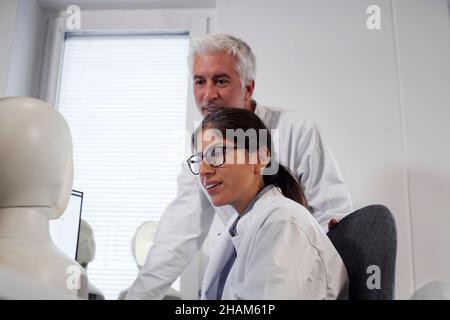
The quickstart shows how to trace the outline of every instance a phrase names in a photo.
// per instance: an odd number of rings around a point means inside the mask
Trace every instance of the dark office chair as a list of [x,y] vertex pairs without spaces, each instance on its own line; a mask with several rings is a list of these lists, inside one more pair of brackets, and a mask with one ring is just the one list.
[[[350,214],[344,218],[334,227],[327,234],[341,256],[346,267],[349,278],[349,299],[364,300],[394,300],[396,255],[397,247],[397,235],[395,221],[393,215],[385,206],[379,205],[372,205],[358,210]],[[380,282],[375,281],[378,274]],[[377,273],[378,266],[380,272]]]

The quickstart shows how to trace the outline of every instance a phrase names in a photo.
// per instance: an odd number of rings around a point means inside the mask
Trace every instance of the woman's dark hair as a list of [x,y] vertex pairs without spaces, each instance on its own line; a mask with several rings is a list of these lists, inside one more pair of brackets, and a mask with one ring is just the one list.
[[[196,146],[196,139],[200,130],[215,129],[221,132],[223,137],[227,137],[227,130],[242,130],[245,132],[251,128],[256,134],[257,139],[256,144],[249,141],[246,136],[243,147],[250,152],[254,152],[254,146],[261,147],[266,146],[271,155],[271,159],[275,158],[272,148],[272,139],[269,131],[259,117],[252,112],[244,109],[237,108],[223,107],[207,115],[204,119],[199,127],[192,136],[192,146]],[[305,208],[309,209],[306,198],[298,181],[287,168],[278,163],[278,171],[271,175],[263,174],[263,180],[266,186],[272,184],[280,188],[284,196],[293,200],[304,206]],[[234,136],[234,143],[237,145],[242,144],[241,140]],[[264,141],[261,140],[261,131],[266,133]],[[270,167],[273,165],[272,160],[266,167]]]

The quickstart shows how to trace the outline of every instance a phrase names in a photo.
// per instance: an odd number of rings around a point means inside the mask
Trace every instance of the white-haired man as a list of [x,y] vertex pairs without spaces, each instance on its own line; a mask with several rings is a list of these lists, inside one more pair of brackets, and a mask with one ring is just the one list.
[[[256,113],[269,129],[277,129],[279,136],[278,156],[280,163],[292,170],[300,181],[309,205],[309,210],[327,233],[329,223],[340,219],[352,211],[351,199],[332,154],[323,138],[316,124],[296,113],[257,105],[252,96],[255,85],[256,60],[250,48],[244,41],[228,35],[218,34],[194,39],[191,43],[189,60],[193,78],[194,94],[199,111],[205,116],[218,108],[226,106],[248,109]],[[200,183],[190,172],[185,162],[177,179],[178,187],[177,197],[168,206],[162,216],[153,246],[149,253],[145,264],[129,291],[128,298],[135,299],[161,299],[170,286],[188,265],[199,250],[210,229],[215,211],[225,224],[234,213],[230,206],[217,208],[212,205],[202,189]]]

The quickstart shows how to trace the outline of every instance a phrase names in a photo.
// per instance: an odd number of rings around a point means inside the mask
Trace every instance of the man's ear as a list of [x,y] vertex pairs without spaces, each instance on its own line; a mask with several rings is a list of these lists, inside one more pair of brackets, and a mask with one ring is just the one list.
[[244,94],[244,98],[246,102],[247,102],[253,99],[252,98],[255,86],[255,81],[253,80],[249,82],[245,85],[244,91],[245,90]]

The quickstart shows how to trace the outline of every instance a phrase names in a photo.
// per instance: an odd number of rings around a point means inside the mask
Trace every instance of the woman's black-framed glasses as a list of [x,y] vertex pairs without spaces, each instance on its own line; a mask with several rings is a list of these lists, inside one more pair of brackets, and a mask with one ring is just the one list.
[[187,162],[191,171],[194,175],[198,175],[200,170],[200,166],[203,160],[209,165],[216,168],[221,166],[225,163],[227,150],[233,150],[238,148],[237,146],[227,145],[222,145],[220,146],[215,146],[210,148],[204,153],[200,152],[193,155],[187,159]]

